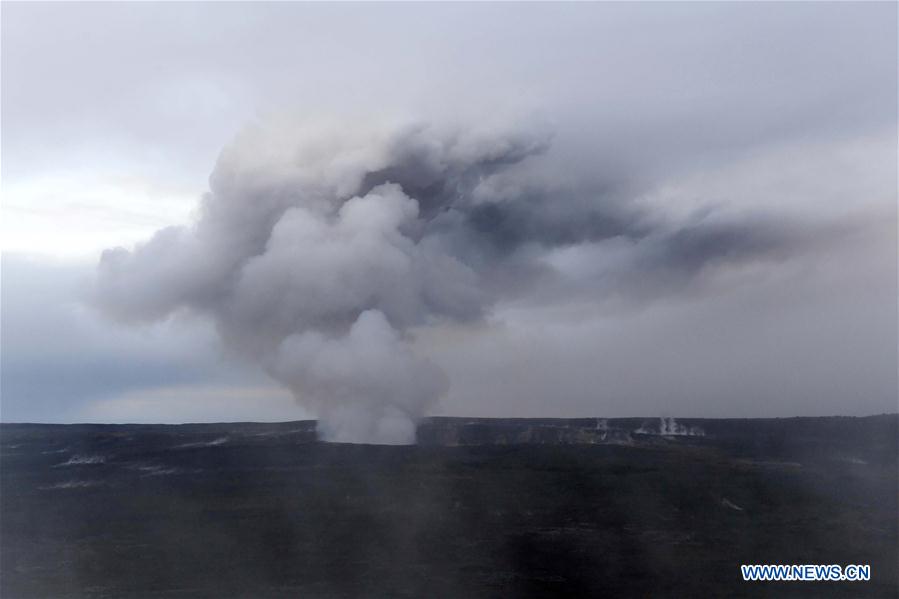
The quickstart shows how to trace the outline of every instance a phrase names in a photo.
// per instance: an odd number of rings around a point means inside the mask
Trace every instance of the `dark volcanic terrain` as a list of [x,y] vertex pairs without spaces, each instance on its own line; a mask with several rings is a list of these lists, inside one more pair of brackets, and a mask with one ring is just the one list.
[[[670,597],[797,596],[896,597],[899,592],[898,416],[859,418],[804,418],[765,420],[669,420],[649,419],[505,420],[434,418],[420,425],[418,446],[331,445],[315,441],[314,423],[178,425],[0,425],[0,595],[4,599],[98,597],[249,597]],[[743,583],[740,563],[871,564],[871,582],[813,583]]]

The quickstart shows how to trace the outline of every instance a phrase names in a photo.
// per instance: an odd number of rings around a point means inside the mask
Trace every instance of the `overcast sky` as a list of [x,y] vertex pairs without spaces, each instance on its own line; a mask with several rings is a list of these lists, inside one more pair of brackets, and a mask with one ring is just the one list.
[[[635,233],[630,225],[606,238],[564,222],[564,232],[528,225],[534,237],[502,265],[495,284],[527,291],[497,294],[478,318],[408,328],[415,350],[445,371],[451,386],[432,413],[480,416],[650,416],[751,417],[897,412],[897,8],[895,3],[399,4],[177,3],[4,3],[2,25],[2,421],[159,422],[298,419],[311,415],[260,369],[223,348],[211,317],[180,312],[160,322],[125,327],[104,317],[88,299],[103,249],[134,246],[168,225],[189,225],[199,217],[199,203],[224,146],[241,148],[243,165],[259,159],[234,139],[249,126],[282,121],[379,122],[401,119],[475,126],[499,120],[523,123],[552,140],[536,161],[514,165],[514,178],[551,177],[584,192],[571,201],[593,216],[596,189],[624,215],[639,210],[640,222],[707,223],[695,215],[723,214],[729,232],[695,239],[675,232],[646,234],[653,244],[637,253],[617,240]],[[525,205],[542,227],[555,196],[545,194]],[[553,275],[522,279],[510,265],[539,266]]]

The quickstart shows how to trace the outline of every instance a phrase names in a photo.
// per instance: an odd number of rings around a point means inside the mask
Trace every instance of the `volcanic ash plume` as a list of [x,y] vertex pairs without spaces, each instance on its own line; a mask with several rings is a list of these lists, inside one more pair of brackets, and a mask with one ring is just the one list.
[[[602,189],[561,188],[552,174],[531,167],[548,146],[546,135],[529,130],[407,126],[299,126],[282,122],[258,125],[245,131],[220,156],[194,226],[165,228],[135,248],[106,250],[99,265],[95,300],[106,313],[122,321],[153,321],[180,312],[212,318],[227,349],[258,364],[319,416],[319,434],[327,440],[386,443],[413,443],[416,422],[448,389],[447,377],[433,364],[415,353],[410,336],[414,327],[480,319],[495,300],[535,288],[585,289],[593,297],[611,280],[619,297],[629,284],[638,292],[664,287],[673,289],[708,264],[762,255],[783,247],[783,231],[759,221],[744,224],[707,219],[671,226],[645,215]],[[584,274],[598,281],[596,286],[564,286],[565,269],[554,271],[551,257],[572,255],[600,256]]]
[[408,340],[408,328],[442,321],[479,319],[486,301],[477,272],[454,256],[447,244],[428,230],[453,205],[467,200],[474,185],[506,164],[516,162],[543,147],[540,138],[466,135],[424,127],[401,127],[390,130],[303,130],[259,127],[245,132],[220,158],[195,226],[163,229],[132,252],[119,248],[104,252],[99,269],[97,301],[108,314],[125,321],[156,320],[181,310],[211,317],[227,347],[255,361],[320,416],[319,432],[327,440],[384,443],[413,443],[416,421],[448,390],[448,379],[434,364],[415,354]]

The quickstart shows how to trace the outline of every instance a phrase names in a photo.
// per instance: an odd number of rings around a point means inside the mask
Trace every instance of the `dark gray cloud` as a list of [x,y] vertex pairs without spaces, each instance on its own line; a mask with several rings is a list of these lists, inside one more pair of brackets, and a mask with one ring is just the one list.
[[636,304],[633,293],[625,299],[582,292],[560,294],[539,306],[505,305],[487,328],[459,327],[450,332],[420,331],[419,349],[443,366],[453,383],[442,405],[444,413],[500,417],[512,410],[519,416],[541,416],[553,412],[547,405],[564,406],[564,414],[587,417],[597,413],[621,416],[789,417],[803,415],[862,415],[897,411],[896,261],[887,256],[897,246],[891,224],[883,223],[880,229],[868,229],[860,243],[825,247],[785,261],[738,269],[720,280],[694,279],[692,289]]

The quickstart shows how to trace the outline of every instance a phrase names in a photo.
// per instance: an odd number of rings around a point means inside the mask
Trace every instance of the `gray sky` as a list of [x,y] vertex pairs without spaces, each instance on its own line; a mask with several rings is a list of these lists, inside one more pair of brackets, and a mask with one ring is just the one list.
[[[282,118],[347,122],[412,118],[461,124],[512,119],[551,133],[551,147],[538,161],[512,169],[515,178],[553,178],[587,193],[583,212],[546,212],[545,193],[513,216],[545,244],[523,262],[553,275],[523,279],[506,263],[496,285],[527,288],[525,293],[502,293],[479,320],[412,328],[414,346],[447,373],[451,386],[435,413],[498,416],[769,416],[873,413],[897,410],[896,93],[896,4],[807,4],[482,4],[4,3],[2,27],[2,407],[3,421],[165,421],[294,419],[308,415],[280,386],[221,347],[208,319],[177,315],[169,321],[130,328],[111,323],[85,302],[101,250],[144,241],[161,227],[191,223],[220,152],[246,126]],[[639,213],[641,226],[654,219],[687,224],[676,233],[636,255],[618,241],[580,232],[572,215],[593,214],[596,189],[614,200],[615,215]],[[690,228],[696,214],[724,214],[725,229]],[[710,258],[744,250],[748,259],[707,266]]]

